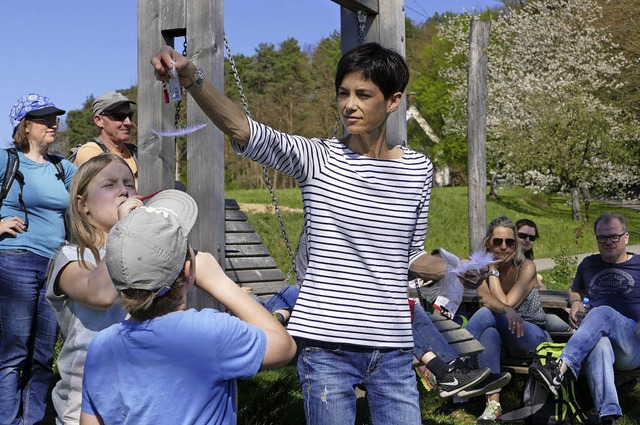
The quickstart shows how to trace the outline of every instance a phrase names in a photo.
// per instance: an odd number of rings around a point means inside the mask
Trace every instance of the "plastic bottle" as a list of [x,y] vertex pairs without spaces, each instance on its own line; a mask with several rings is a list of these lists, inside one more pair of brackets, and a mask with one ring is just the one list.
[[587,314],[590,307],[590,301],[588,297],[584,297],[581,304],[582,309],[577,312],[576,314],[577,322],[577,326],[579,326],[586,315]]

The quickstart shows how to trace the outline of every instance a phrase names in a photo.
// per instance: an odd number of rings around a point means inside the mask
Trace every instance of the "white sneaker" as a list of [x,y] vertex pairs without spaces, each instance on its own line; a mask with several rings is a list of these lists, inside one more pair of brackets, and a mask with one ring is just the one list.
[[494,400],[489,400],[486,405],[485,409],[483,413],[477,420],[477,424],[485,425],[492,424],[496,424],[497,422],[496,420],[500,417],[502,413],[501,408],[501,404]]

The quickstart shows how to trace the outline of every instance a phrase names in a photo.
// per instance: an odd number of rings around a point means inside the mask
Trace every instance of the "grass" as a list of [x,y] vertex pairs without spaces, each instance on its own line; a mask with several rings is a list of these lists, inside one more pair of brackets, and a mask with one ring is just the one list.
[[[623,213],[627,219],[630,232],[630,243],[638,243],[640,239],[640,215],[633,210],[600,202],[592,202],[589,211],[589,221],[575,222],[571,220],[571,210],[566,197],[535,194],[520,188],[501,189],[498,200],[487,199],[487,221],[504,214],[515,220],[527,217],[537,222],[541,238],[535,244],[536,258],[556,258],[597,251],[597,244],[593,236],[592,222],[600,213],[609,211]],[[428,236],[425,245],[428,250],[442,247],[462,257],[467,256],[469,251],[468,230],[467,189],[463,187],[454,188],[434,188],[431,199]],[[283,239],[275,215],[268,213],[248,213],[247,215],[278,265],[286,273],[290,264]],[[247,190],[243,191],[227,191],[226,196],[241,203],[256,203],[271,204],[271,199],[267,190]],[[294,250],[302,228],[302,213],[281,213]],[[278,204],[292,208],[301,208],[301,197],[298,189],[277,190]],[[571,282],[561,279],[549,289],[565,289]],[[542,272],[546,279],[550,272]]]
[[[606,211],[623,213],[628,221],[632,244],[640,241],[640,215],[635,211],[598,202],[591,203],[589,222],[576,223],[571,220],[571,211],[564,197],[533,194],[522,189],[501,189],[499,200],[487,200],[487,220],[505,214],[515,220],[526,217],[532,219],[538,224],[541,237],[535,247],[537,258],[563,258],[580,253],[597,251],[591,223],[596,216]],[[274,371],[260,372],[254,379],[238,382],[239,396],[239,425],[304,425],[304,413],[295,362],[288,366]],[[426,243],[428,249],[443,247],[463,257],[468,252],[467,195],[466,188],[435,188],[431,200],[428,237]],[[453,404],[450,399],[444,400],[432,391],[427,391],[420,387],[420,401],[424,424],[463,425],[475,424],[484,407],[484,401],[481,396],[463,404]],[[289,263],[284,241],[274,214],[250,214],[248,217],[281,269],[286,273]],[[640,385],[631,383],[619,388],[618,392],[625,415],[618,423],[622,425],[640,425],[640,390]],[[516,376],[503,392],[502,401],[504,410],[508,411],[521,407],[524,376]],[[271,204],[271,199],[267,190],[245,190],[241,191],[227,191],[226,196],[241,203],[254,203]],[[546,283],[553,278],[553,272],[558,275],[555,289],[567,289],[576,265],[564,260],[562,270],[543,271]],[[294,250],[302,227],[302,213],[282,213]],[[301,209],[301,197],[298,189],[277,190],[279,205]],[[365,404],[359,403],[357,425],[367,424]],[[50,407],[44,424],[54,424],[55,414]],[[583,385],[582,389],[584,406],[589,397],[588,390]]]
[[[599,202],[591,202],[588,219],[578,223],[571,220],[571,210],[566,197],[535,194],[520,188],[500,189],[498,200],[487,199],[487,221],[504,214],[515,220],[527,217],[537,223],[541,237],[535,244],[536,258],[553,258],[561,261],[562,267],[542,272],[546,283],[553,282],[549,289],[567,289],[578,264],[570,260],[572,255],[597,251],[597,245],[593,236],[592,221],[602,212],[617,212],[626,216],[630,233],[630,244],[640,241],[640,216],[636,211]],[[275,371],[262,372],[253,379],[239,383],[240,400],[239,424],[288,424],[295,425],[304,423],[304,415],[296,371],[294,365]],[[429,232],[425,245],[428,250],[443,247],[460,256],[468,255],[468,227],[467,188],[434,188],[430,205]],[[473,425],[485,407],[481,396],[463,404],[455,404],[421,388],[420,401],[424,424]],[[286,273],[290,264],[275,215],[266,213],[247,213],[249,219],[281,269]],[[618,423],[622,425],[640,425],[640,385],[631,383],[619,388],[619,396],[625,415]],[[525,376],[516,376],[503,392],[502,401],[504,410],[508,411],[521,407]],[[272,203],[268,190],[244,190],[240,191],[227,191],[226,196],[241,203]],[[282,216],[294,250],[302,227],[302,213],[283,213]],[[295,208],[302,208],[299,189],[277,190],[279,205]],[[361,409],[356,424],[366,424],[366,409]],[[583,385],[583,405],[589,398],[588,389]]]

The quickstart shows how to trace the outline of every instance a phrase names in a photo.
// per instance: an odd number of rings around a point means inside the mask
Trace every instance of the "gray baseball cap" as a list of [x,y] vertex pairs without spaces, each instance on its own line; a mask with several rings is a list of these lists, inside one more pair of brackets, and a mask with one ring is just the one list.
[[153,291],[159,297],[168,291],[178,277],[184,266],[188,248],[188,235],[196,220],[198,211],[196,203],[190,195],[177,190],[171,189],[160,192],[147,201],[143,207],[137,208],[117,223],[108,234],[105,258],[108,271],[117,290],[138,289]]
[[125,103],[132,104],[136,104],[136,102],[132,101],[125,96],[118,92],[107,92],[102,94],[94,100],[92,106],[93,116],[98,115],[112,110]]

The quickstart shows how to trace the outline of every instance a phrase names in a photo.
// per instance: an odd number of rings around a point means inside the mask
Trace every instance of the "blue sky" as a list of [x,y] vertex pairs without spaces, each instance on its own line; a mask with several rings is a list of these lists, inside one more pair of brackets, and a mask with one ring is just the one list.
[[[111,90],[125,89],[137,84],[137,0],[110,0],[103,2],[84,0],[23,0],[19,1],[5,1],[0,8],[0,14],[3,18],[2,29],[6,39],[0,46],[0,56],[4,65],[0,66],[0,146],[11,145],[11,128],[8,117],[12,105],[22,95],[33,92],[47,96],[59,107],[68,111],[81,108],[87,97]],[[330,0],[226,0],[225,5],[225,29],[233,53],[251,55],[259,44],[264,42],[277,44],[290,37],[296,38],[302,46],[313,45],[340,27],[340,7]],[[406,15],[415,22],[420,22],[437,12],[470,10],[474,8],[483,9],[500,5],[499,0],[405,0]]]

